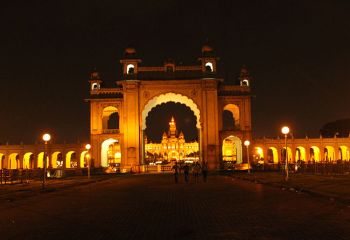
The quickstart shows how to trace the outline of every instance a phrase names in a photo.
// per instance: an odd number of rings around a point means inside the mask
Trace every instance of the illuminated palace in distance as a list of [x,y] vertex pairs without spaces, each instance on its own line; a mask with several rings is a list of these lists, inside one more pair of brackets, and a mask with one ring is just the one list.
[[186,160],[199,161],[199,145],[197,141],[190,142],[186,142],[185,137],[182,131],[178,134],[174,117],[172,117],[169,123],[169,129],[168,134],[165,132],[163,133],[161,143],[154,143],[148,142],[147,137],[145,137],[145,153],[147,162],[154,162],[158,160],[177,161]]

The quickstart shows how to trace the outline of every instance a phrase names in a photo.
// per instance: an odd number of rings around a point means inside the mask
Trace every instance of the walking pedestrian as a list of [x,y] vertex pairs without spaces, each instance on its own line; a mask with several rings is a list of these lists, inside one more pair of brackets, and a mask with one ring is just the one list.
[[208,169],[207,162],[203,161],[202,165],[202,169],[203,181],[206,182],[207,182]]
[[184,178],[186,183],[190,182],[189,181],[189,168],[188,164],[185,164],[183,168],[184,174]]
[[179,167],[177,164],[177,162],[175,162],[175,164],[172,168],[174,172],[174,175],[175,183],[178,183]]
[[199,164],[197,161],[193,167],[193,173],[195,181],[196,184],[198,181],[199,176],[201,168],[200,164]]

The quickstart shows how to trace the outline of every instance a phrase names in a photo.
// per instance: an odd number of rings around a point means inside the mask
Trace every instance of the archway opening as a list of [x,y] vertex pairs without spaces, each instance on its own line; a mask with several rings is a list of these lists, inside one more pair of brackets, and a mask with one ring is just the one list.
[[87,157],[88,151],[82,151],[80,155],[80,159],[79,157],[80,161],[79,162],[80,168],[83,168],[88,166],[88,161]]
[[54,152],[51,156],[52,160],[51,158],[52,164],[52,168],[62,168],[63,166],[63,162],[62,153],[60,152]]
[[34,154],[30,152],[28,152],[24,154],[23,159],[23,168],[25,169],[29,169],[34,168]]
[[277,164],[279,161],[277,148],[273,147],[269,147],[268,150],[267,155],[267,159],[268,163],[270,163]]
[[192,110],[184,104],[172,102],[166,102],[158,105],[151,109],[146,119],[146,128],[144,132],[145,160],[146,164],[168,163],[173,161],[188,162],[192,162],[199,161],[199,151],[198,130],[196,126],[197,120]]
[[255,147],[254,150],[254,161],[257,163],[263,163],[265,158],[264,155],[263,148],[261,147]]
[[[201,133],[200,112],[197,106],[193,100],[184,95],[169,92],[169,93],[162,94],[155,97],[148,101],[144,108],[142,112],[142,118],[141,122],[142,126],[142,152],[145,154],[142,154],[142,162],[145,163],[145,159],[147,155],[152,157],[152,155],[147,153],[149,149],[147,145],[148,150],[146,150],[146,141],[145,135],[147,134],[145,131],[149,124],[146,120],[148,116],[152,109],[159,105],[168,103],[184,105],[192,111],[192,114],[188,115],[183,119],[175,120],[180,122],[185,120],[184,125],[187,120],[187,126],[189,123],[189,116],[196,119],[195,123],[195,127],[188,128],[197,133],[196,137],[194,137],[190,140],[194,140],[192,145],[188,145],[187,149],[189,153],[191,149],[193,152],[193,157],[188,157],[184,154],[185,150],[179,152],[178,149],[179,154],[174,156],[172,153],[170,156],[168,151],[164,151],[167,146],[163,145],[153,153],[153,158],[159,157],[168,161],[179,159],[182,158],[183,161],[189,160],[201,160]],[[169,117],[163,116],[164,123],[169,123]],[[175,145],[174,150],[182,145],[181,144]],[[168,108],[168,115],[166,116],[172,115],[170,110]],[[180,142],[180,133],[177,138]],[[185,140],[185,134],[183,138],[187,143],[187,137]],[[171,148],[174,146],[172,145],[168,146]],[[161,135],[162,141],[163,139],[163,135]],[[153,122],[150,119],[149,122]],[[161,149],[163,153],[161,155]],[[181,125],[182,123],[178,123]],[[195,136],[195,134],[191,135]]]
[[330,162],[335,161],[335,152],[334,147],[330,146],[325,146],[324,151],[324,159],[327,163],[329,160]]
[[241,139],[235,136],[229,136],[223,140],[222,147],[222,160],[225,161],[233,162],[234,164],[238,164],[242,163],[242,143]]
[[320,149],[316,146],[311,146],[310,151],[310,161],[313,162],[320,162]]
[[338,160],[343,160],[341,161],[347,160],[348,162],[349,158],[349,150],[347,146],[340,146],[338,150]]
[[300,161],[305,162],[306,160],[306,151],[304,147],[298,146],[296,149],[295,157],[295,161],[298,162]]
[[121,162],[122,155],[121,154],[121,149],[120,140],[111,138],[106,140],[101,144],[101,166],[104,167],[119,167],[119,166]]
[[66,168],[77,168],[78,166],[78,164],[75,151],[70,151],[66,153]]
[[8,168],[11,169],[16,169],[20,167],[19,161],[19,157],[18,153],[13,153],[9,155],[9,161]]

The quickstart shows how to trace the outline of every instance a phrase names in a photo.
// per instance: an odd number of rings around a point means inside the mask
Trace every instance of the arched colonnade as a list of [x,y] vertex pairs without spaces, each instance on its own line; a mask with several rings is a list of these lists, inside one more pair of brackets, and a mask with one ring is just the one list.
[[[44,167],[44,159],[46,150],[44,144],[38,144],[34,145],[0,145],[0,169],[35,169]],[[49,144],[47,149],[48,159],[47,163],[47,167],[55,169],[58,168],[82,168],[87,166],[87,152],[84,144]]]
[[[300,161],[307,163],[322,162],[333,162],[335,163],[340,160],[345,161],[349,161],[350,138],[324,138],[313,138],[297,139],[293,138],[287,140],[287,156],[290,163],[294,163]],[[255,160],[262,160],[266,163],[280,163],[285,161],[286,148],[284,139],[269,139],[266,138],[262,139],[256,139],[253,143],[253,147],[250,154],[254,157]]]

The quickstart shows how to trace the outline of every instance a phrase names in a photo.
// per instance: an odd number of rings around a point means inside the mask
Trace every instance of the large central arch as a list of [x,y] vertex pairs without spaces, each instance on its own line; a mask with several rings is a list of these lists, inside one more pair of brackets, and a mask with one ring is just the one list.
[[193,112],[197,119],[196,127],[199,129],[201,128],[200,119],[200,112],[197,106],[192,99],[191,99],[186,96],[180,94],[172,93],[174,92],[170,92],[168,93],[162,94],[155,97],[148,101],[144,108],[142,112],[142,121],[141,119],[142,126],[142,130],[146,130],[146,119],[148,115],[148,114],[152,109],[153,108],[163,103],[171,102],[180,103],[185,105],[189,107]]
[[[172,92],[168,92],[154,97],[148,101],[143,109],[141,116],[142,116],[141,123],[141,138],[142,140],[144,136],[144,132],[146,128],[146,119],[149,113],[152,109],[161,104],[171,102],[183,104],[190,108],[191,110],[194,114],[196,118],[196,127],[198,131],[199,146],[199,150],[200,154],[199,158],[202,159],[202,155],[201,151],[202,147],[201,138],[201,128],[200,115],[200,111],[197,105],[193,100],[186,96],[181,94],[177,94]],[[141,149],[142,153],[141,155],[142,163],[144,163],[145,156],[144,155],[144,144],[143,140],[141,144]]]

